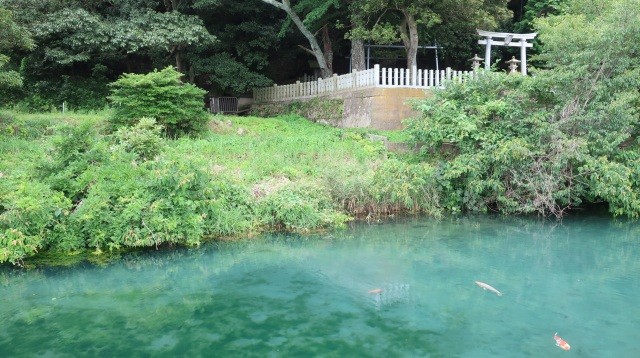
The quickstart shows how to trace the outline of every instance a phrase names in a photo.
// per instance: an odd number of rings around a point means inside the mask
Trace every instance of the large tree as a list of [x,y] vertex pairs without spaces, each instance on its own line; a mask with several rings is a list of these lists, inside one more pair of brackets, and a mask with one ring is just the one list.
[[[329,77],[333,74],[332,67],[327,61],[327,50],[331,50],[330,47],[323,50],[320,46],[314,34],[300,17],[295,8],[297,4],[292,5],[290,0],[261,0],[265,3],[284,11],[295,25],[308,41],[310,47],[310,51],[317,61],[323,77]],[[308,9],[307,16],[310,22],[327,12],[329,8],[338,6],[338,0],[308,0],[300,2],[300,8]]]
[[492,29],[497,28],[499,23],[509,18],[507,7],[507,0],[364,0],[352,3],[352,16],[359,21],[354,21],[354,27],[351,31],[352,37],[365,39],[380,43],[403,42],[407,55],[407,69],[417,65],[417,56],[420,39],[428,38],[433,41],[437,29],[458,30],[454,32],[461,37],[456,40],[467,44],[470,37],[475,36],[475,27],[482,27],[486,29]]

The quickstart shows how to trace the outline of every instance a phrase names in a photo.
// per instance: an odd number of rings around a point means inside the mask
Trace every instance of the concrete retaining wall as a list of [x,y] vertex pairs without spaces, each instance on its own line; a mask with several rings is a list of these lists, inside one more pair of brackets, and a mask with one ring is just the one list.
[[337,99],[343,101],[343,109],[342,118],[325,118],[319,117],[312,120],[323,123],[345,128],[368,128],[386,130],[403,129],[402,120],[417,116],[418,112],[413,110],[407,102],[411,100],[422,99],[432,95],[432,89],[416,88],[395,88],[371,87],[349,91],[344,91],[338,94],[325,95],[312,98],[298,99],[294,101],[283,101],[259,104],[254,105],[254,109],[266,106],[275,106],[279,103],[282,108],[279,110],[285,110],[287,104],[293,102],[301,102],[326,99]]
[[337,126],[350,128],[357,127],[366,127],[375,129],[390,130],[399,129],[403,128],[402,121],[408,118],[417,116],[419,113],[411,108],[407,101],[424,98],[431,95],[431,90],[412,88],[378,88],[363,89],[351,92],[344,96],[344,112],[342,121]]

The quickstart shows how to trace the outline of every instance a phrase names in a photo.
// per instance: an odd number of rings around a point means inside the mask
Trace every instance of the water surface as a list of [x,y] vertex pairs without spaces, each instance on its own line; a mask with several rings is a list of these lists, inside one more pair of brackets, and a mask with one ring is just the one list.
[[[197,249],[169,250],[130,255],[105,267],[82,265],[71,268],[18,271],[5,268],[0,271],[0,357],[38,356],[55,357],[102,356],[239,356],[272,357],[289,356],[498,357],[636,357],[640,356],[640,229],[637,223],[585,216],[566,219],[562,222],[482,216],[441,220],[405,219],[377,225],[359,224],[350,229],[309,236],[287,235],[268,235],[232,243],[213,243]],[[555,346],[552,334],[556,332],[572,345],[568,353]],[[500,296],[474,285],[475,280],[486,282],[504,293]]]

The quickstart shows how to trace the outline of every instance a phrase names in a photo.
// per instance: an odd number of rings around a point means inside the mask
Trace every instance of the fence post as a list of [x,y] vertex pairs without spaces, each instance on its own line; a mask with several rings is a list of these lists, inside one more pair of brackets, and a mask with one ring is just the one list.
[[413,66],[411,70],[411,78],[412,82],[411,85],[413,86],[417,86],[418,84],[416,80],[417,80],[417,66]]
[[352,72],[351,79],[352,80],[351,87],[354,88],[356,87],[357,74],[357,70],[354,69]]
[[377,87],[380,83],[380,66],[379,64],[375,64],[374,67],[374,87]]

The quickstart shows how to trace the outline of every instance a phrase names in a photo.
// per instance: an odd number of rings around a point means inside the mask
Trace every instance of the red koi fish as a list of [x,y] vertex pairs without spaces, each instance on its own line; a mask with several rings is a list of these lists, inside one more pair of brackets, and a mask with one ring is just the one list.
[[370,294],[379,294],[383,292],[383,289],[379,288],[375,288],[377,289],[373,289],[367,292]]
[[554,335],[554,340],[556,341],[556,345],[562,349],[567,351],[571,349],[570,345],[567,342],[557,335],[557,331]]

